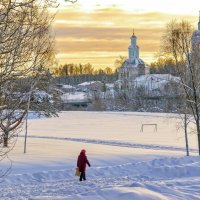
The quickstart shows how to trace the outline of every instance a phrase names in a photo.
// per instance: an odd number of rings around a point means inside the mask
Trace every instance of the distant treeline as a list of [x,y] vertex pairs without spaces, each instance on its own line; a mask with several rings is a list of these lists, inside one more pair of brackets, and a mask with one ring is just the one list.
[[96,69],[89,63],[85,64],[68,64],[62,65],[54,69],[53,74],[54,72],[56,83],[64,84],[68,84],[73,85],[78,84],[82,82],[91,81],[92,81],[113,82],[117,80],[118,76],[118,73],[116,69],[114,71],[111,67],[107,67],[103,69],[101,68]]
[[[110,67],[95,69],[90,63],[84,64],[72,64],[74,63],[61,65],[53,70],[53,73],[55,77],[56,82],[68,84],[72,84],[72,85],[87,81],[96,81],[109,82],[113,82],[117,80],[118,78],[118,70],[122,63],[124,58],[120,58],[119,61],[117,59],[119,65],[114,69]],[[149,65],[151,74],[171,74],[176,76],[177,74],[175,66],[175,64],[171,58],[165,58],[160,56],[153,62]]]
[[60,65],[59,67],[55,68],[53,72],[55,76],[71,76],[88,75],[93,75],[104,74],[108,75],[116,73],[117,71],[112,69],[111,67],[107,67],[103,69],[101,68],[96,69],[89,63],[82,65],[84,64],[75,64],[71,63],[71,64]]

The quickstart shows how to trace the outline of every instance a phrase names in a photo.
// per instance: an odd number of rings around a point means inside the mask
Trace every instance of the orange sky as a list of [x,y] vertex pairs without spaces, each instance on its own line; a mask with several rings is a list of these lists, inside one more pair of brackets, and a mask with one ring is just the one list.
[[80,63],[84,64],[90,62],[93,66],[98,67],[114,66],[114,62],[120,55],[124,56],[128,56],[128,48],[133,27],[138,40],[138,44],[140,48],[140,56],[146,63],[150,63],[154,58],[155,54],[159,51],[160,42],[166,23],[173,19],[185,19],[191,22],[195,26],[197,27],[198,17],[198,10],[200,10],[200,0],[139,0],[141,1],[130,0],[79,0],[76,4],[66,3],[60,0],[60,5],[53,26],[55,34],[58,64],[71,63]]

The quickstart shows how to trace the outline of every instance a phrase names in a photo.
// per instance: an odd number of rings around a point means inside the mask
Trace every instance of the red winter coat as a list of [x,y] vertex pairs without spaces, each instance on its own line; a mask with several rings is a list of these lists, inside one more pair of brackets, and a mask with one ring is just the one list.
[[79,156],[78,155],[77,166],[78,167],[80,172],[84,172],[86,169],[86,165],[87,163],[89,167],[90,165],[90,164],[87,158],[87,157],[84,152],[81,152]]

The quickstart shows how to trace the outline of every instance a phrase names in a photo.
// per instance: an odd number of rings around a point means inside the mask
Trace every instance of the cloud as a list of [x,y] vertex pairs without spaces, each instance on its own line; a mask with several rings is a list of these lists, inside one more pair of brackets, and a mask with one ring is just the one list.
[[[127,50],[130,43],[130,39],[133,27],[135,30],[135,34],[138,39],[138,43],[140,47],[140,55],[149,61],[153,59],[153,55],[158,51],[159,51],[160,41],[165,29],[166,24],[173,19],[186,19],[192,23],[195,24],[197,20],[194,16],[187,16],[171,15],[157,12],[141,13],[133,13],[118,9],[113,6],[107,9],[97,9],[91,12],[84,12],[68,10],[63,10],[57,14],[53,27],[55,34],[57,51],[61,55],[69,55],[67,59],[74,63],[83,61],[89,60],[96,65],[108,64],[112,65],[117,57],[118,57],[122,51],[124,56],[128,54]],[[90,58],[83,57],[92,52],[97,52]],[[66,59],[58,56],[61,63],[66,62]],[[103,54],[105,56],[99,56]]]

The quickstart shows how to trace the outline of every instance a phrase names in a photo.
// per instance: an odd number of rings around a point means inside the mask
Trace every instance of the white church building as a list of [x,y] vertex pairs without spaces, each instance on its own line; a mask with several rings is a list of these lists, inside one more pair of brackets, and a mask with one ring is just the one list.
[[[137,38],[134,34],[134,31],[133,34],[130,39],[131,39],[131,43],[128,49],[128,54],[129,54],[128,58],[122,65],[119,70],[118,77],[118,81],[116,81],[116,83],[120,89],[125,90],[123,89],[127,90],[135,87],[144,86],[148,91],[151,90],[156,90],[160,89],[170,82],[177,82],[179,81],[179,77],[175,77],[170,74],[150,74],[150,69],[139,56],[139,48],[137,44]],[[194,31],[192,37],[192,46],[190,54],[191,58],[191,61],[194,62],[194,65],[199,65],[200,55],[200,12],[199,15],[198,30]]]
[[144,61],[139,57],[139,47],[137,44],[137,38],[134,34],[134,31],[133,34],[130,39],[131,39],[131,43],[129,47],[128,48],[128,58],[122,65],[119,70],[118,78],[121,86],[121,89],[127,89],[131,87],[133,81],[139,76],[149,74],[149,67],[145,65]]

